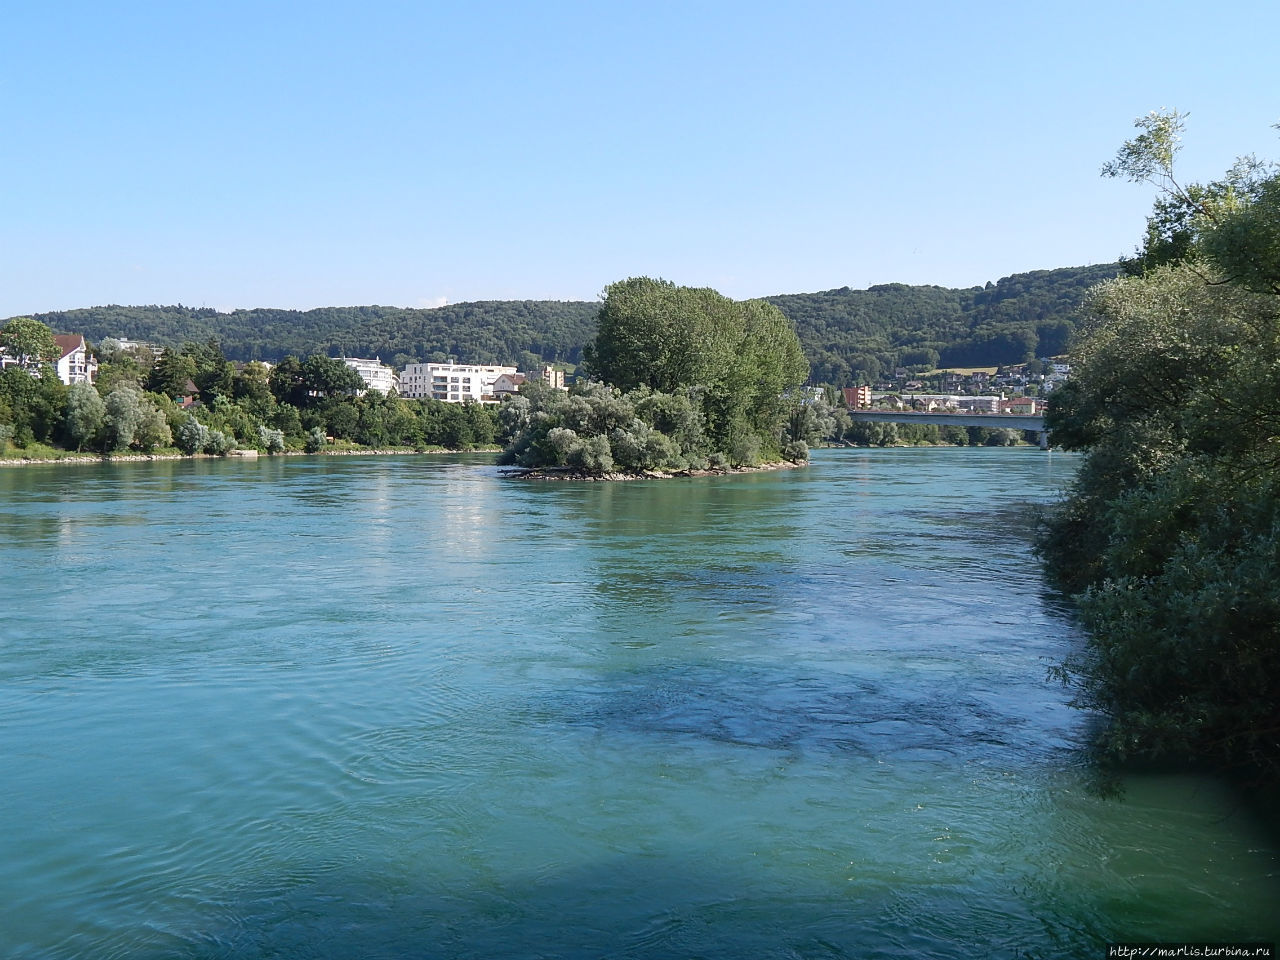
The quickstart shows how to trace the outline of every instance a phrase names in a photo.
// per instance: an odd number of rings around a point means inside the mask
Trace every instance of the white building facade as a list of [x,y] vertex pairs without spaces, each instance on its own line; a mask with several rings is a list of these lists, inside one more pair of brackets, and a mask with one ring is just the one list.
[[377,390],[386,395],[398,389],[398,381],[392,368],[382,364],[378,358],[372,360],[366,359],[342,357],[342,361],[349,367],[356,371],[364,381],[368,389]]
[[55,365],[58,376],[64,384],[71,385],[79,383],[93,383],[97,373],[98,365],[96,358],[88,352],[83,335],[56,335],[54,339],[60,349],[60,356]]
[[484,402],[492,399],[494,384],[500,376],[517,374],[517,368],[513,366],[487,365],[472,365],[441,363],[407,364],[400,376],[400,396],[408,398],[430,398],[454,403],[469,402]]

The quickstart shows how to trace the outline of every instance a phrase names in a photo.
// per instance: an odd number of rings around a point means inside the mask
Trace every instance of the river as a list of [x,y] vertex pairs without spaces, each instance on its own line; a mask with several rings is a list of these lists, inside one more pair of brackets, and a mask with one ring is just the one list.
[[614,483],[553,483],[506,480],[486,456],[296,457],[0,470],[0,956],[19,958],[423,958],[1103,957],[1107,941],[1277,940],[1280,852],[1234,793],[1208,777],[1130,776],[1118,800],[1096,795],[1081,747],[1091,724],[1046,671],[1082,641],[1030,556],[1025,508],[1052,498],[1076,468],[1073,456],[1027,449],[820,450],[809,469],[718,478]]

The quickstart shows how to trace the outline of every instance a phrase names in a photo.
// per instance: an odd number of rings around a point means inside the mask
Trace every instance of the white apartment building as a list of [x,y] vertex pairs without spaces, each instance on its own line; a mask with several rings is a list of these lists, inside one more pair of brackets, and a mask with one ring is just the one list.
[[379,357],[372,360],[366,359],[342,357],[342,362],[357,372],[365,382],[368,389],[378,390],[385,395],[398,388],[397,378],[391,367],[381,364]]
[[482,402],[492,398],[494,382],[502,375],[513,375],[517,373],[516,366],[450,364],[446,363],[420,363],[406,365],[400,376],[400,396],[408,398],[428,398],[457,403],[469,401]]
[[58,376],[64,384],[71,385],[78,383],[93,383],[98,371],[98,360],[89,352],[83,335],[55,335],[54,339],[60,349],[60,355],[55,364]]

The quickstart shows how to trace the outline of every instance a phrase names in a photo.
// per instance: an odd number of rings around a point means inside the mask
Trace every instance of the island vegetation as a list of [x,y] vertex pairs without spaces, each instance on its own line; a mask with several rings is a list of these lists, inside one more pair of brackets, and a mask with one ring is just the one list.
[[807,365],[793,327],[776,307],[762,300],[736,302],[712,290],[679,286],[663,280],[633,278],[608,286],[600,309],[596,336],[583,353],[592,381],[568,396],[552,390],[534,391],[505,404],[502,415],[512,439],[502,456],[503,462],[529,468],[556,468],[583,474],[678,472],[758,466],[764,462],[807,460],[809,441],[821,439],[821,425],[798,410],[789,417],[787,409],[804,407],[794,393],[807,378]]
[[1049,523],[1043,548],[1049,569],[1076,598],[1090,638],[1088,653],[1064,665],[1060,675],[1078,688],[1081,701],[1110,719],[1099,745],[1108,759],[1153,758],[1248,769],[1273,781],[1280,775],[1280,439],[1280,168],[1246,157],[1216,182],[1180,184],[1174,163],[1184,120],[1175,113],[1155,113],[1139,121],[1140,131],[1104,172],[1157,186],[1160,191],[1140,250],[1126,265],[1128,276],[1101,284],[1087,298],[1088,318],[1072,353],[1073,378],[1052,397],[1047,416],[1056,443],[1085,455],[1069,496]]

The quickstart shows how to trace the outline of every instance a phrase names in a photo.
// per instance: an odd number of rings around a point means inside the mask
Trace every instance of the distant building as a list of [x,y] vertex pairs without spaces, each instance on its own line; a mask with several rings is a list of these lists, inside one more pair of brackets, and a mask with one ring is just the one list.
[[537,371],[536,377],[550,386],[555,389],[562,390],[566,389],[564,371],[555,368],[549,365],[545,365]]
[[870,409],[873,400],[871,386],[864,385],[857,387],[847,387],[842,389],[847,409]]
[[98,360],[89,353],[83,335],[55,335],[54,339],[60,349],[60,355],[54,365],[60,379],[64,384],[93,383],[98,371]]
[[501,375],[518,373],[516,367],[496,365],[473,365],[442,363],[420,363],[406,365],[400,376],[400,395],[407,398],[429,398],[455,403],[492,401],[494,384]]
[[111,344],[115,350],[141,357],[148,358],[153,362],[158,361],[164,352],[164,348],[153,343],[133,340],[126,338],[106,338],[98,344],[100,348],[106,348]]
[[997,413],[1001,398],[997,396],[963,396],[956,398],[957,408],[970,410],[975,413]]
[[367,389],[377,390],[386,395],[397,389],[398,385],[396,376],[392,368],[382,364],[378,358],[372,359],[349,358],[343,357],[341,362],[357,372],[365,382]]
[[499,399],[508,396],[513,396],[517,394],[521,385],[525,383],[527,378],[525,374],[517,372],[515,373],[504,373],[498,376],[492,387],[492,395]]
[[1043,412],[1043,403],[1035,398],[1027,397],[1021,397],[1002,401],[1000,405],[1000,412],[1019,415],[1033,415]]

